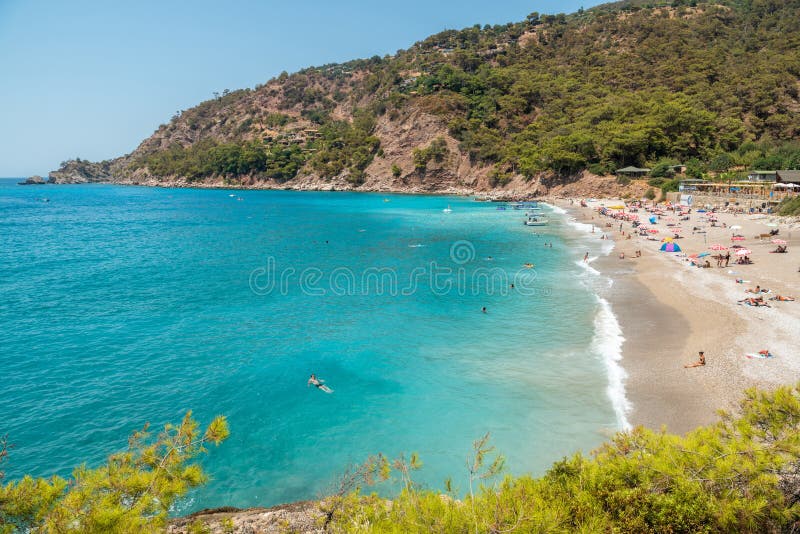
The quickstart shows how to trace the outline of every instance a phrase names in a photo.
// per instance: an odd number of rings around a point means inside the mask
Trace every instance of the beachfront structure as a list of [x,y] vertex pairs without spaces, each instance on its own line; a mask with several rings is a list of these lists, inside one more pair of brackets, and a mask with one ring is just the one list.
[[679,192],[692,192],[697,190],[697,186],[702,184],[709,183],[708,181],[700,179],[689,179],[683,180],[679,183]]
[[615,174],[619,176],[624,176],[630,178],[637,178],[646,176],[652,169],[646,168],[639,168],[630,166],[615,170]]
[[791,184],[800,186],[800,170],[780,170],[776,172],[776,183]]
[[777,172],[779,171],[769,170],[756,170],[748,172],[747,179],[750,182],[776,182]]
[[728,182],[720,182],[693,180],[687,180],[683,182],[685,188],[676,193],[667,193],[667,199],[675,203],[681,202],[683,196],[692,195],[692,205],[697,206],[710,205],[720,207],[732,205],[744,208],[766,209],[774,207],[786,198],[792,198],[800,195],[800,183],[797,187],[791,182],[744,181]]

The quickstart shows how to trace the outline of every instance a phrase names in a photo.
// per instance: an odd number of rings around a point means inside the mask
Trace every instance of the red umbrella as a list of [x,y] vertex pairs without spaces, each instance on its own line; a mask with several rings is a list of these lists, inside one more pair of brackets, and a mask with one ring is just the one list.
[[649,233],[653,233],[654,234],[660,232],[657,229],[651,228],[647,230]]
[[731,239],[733,241],[744,241],[745,239],[745,237],[741,236],[732,236]]
[[788,242],[782,239],[774,239],[771,241],[773,244],[780,245],[786,245],[787,243]]
[[738,256],[746,256],[751,254],[752,252],[748,249],[743,248],[738,250],[734,253]]
[[709,247],[711,250],[718,251],[722,251],[727,250],[727,247],[724,246],[720,244],[715,244]]

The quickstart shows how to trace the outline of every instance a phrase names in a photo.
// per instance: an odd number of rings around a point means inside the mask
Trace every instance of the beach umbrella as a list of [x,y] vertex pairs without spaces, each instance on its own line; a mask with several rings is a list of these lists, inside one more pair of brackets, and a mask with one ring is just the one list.
[[787,243],[787,241],[782,239],[774,239],[771,241],[773,244],[780,245],[786,245]]
[[660,232],[657,229],[653,228],[649,228],[647,231],[654,234]]
[[681,250],[678,244],[673,242],[666,242],[664,243],[663,243],[660,249],[661,251],[672,252],[680,252]]
[[752,253],[749,249],[743,248],[742,248],[738,250],[734,253],[738,256],[746,256],[751,254]]
[[728,250],[728,248],[720,244],[714,244],[709,247],[709,248],[714,251],[721,251]]
[[742,228],[742,227],[738,225],[735,225],[728,227],[732,230],[738,230]]
[[703,252],[699,254],[698,253],[698,258],[702,258],[710,255],[711,254],[707,252]]
[[662,243],[663,242],[669,243],[673,241],[673,238],[671,237],[666,237],[662,239]]
[[744,241],[745,239],[745,237],[741,236],[732,236],[731,239],[733,241]]
[[657,222],[657,217],[653,216],[649,218],[649,222],[652,224],[656,224]]

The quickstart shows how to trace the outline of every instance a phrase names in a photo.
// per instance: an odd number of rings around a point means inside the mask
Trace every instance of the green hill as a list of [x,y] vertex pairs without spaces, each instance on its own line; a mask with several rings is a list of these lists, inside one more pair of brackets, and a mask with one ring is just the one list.
[[[393,55],[306,69],[291,75],[284,74],[254,89],[227,92],[173,117],[132,153],[111,163],[115,179],[148,183],[181,180],[189,183],[215,181],[250,186],[304,183],[316,188],[331,184],[393,188],[415,185],[429,189],[463,186],[480,190],[510,182],[534,185],[556,176],[571,176],[585,169],[602,175],[624,165],[651,166],[668,161],[690,163],[690,172],[755,167],[799,167],[800,145],[796,141],[800,127],[800,0],[737,0],[711,2],[677,0],[672,2],[619,2],[567,15],[530,14],[524,22],[444,31]],[[436,156],[429,154],[433,142],[439,146]]]

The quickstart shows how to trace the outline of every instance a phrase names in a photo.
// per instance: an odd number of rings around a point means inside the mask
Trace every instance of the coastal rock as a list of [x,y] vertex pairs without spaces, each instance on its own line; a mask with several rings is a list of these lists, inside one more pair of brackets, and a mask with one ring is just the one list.
[[209,533],[216,534],[230,533],[243,534],[264,534],[292,532],[299,533],[323,533],[324,515],[320,510],[319,503],[312,501],[303,501],[269,508],[263,508],[239,509],[231,507],[200,511],[187,516],[172,520],[167,530],[168,534],[188,534],[192,526],[202,523]]
[[48,183],[63,184],[98,183],[113,181],[111,166],[113,161],[92,162],[78,158],[63,162],[58,170],[49,172],[48,179]]
[[43,185],[46,183],[45,181],[41,176],[37,175],[33,175],[22,182],[19,182],[19,185]]

